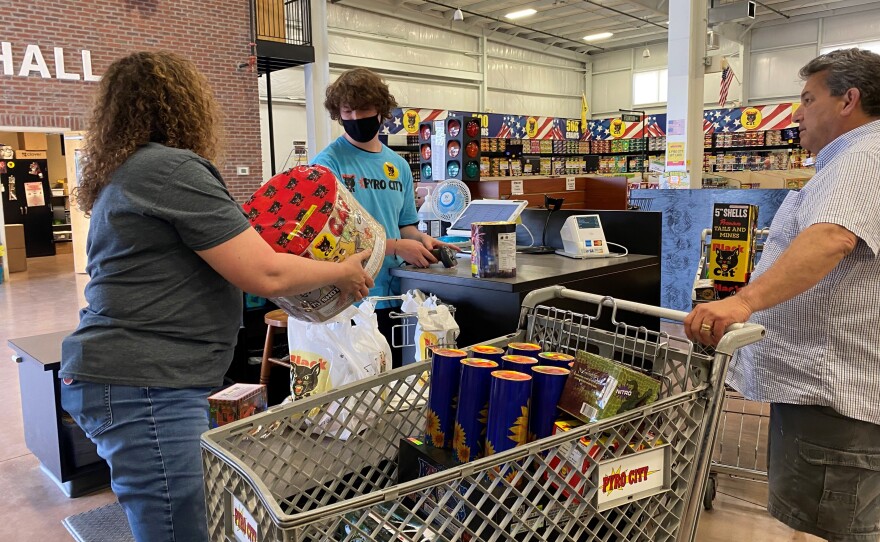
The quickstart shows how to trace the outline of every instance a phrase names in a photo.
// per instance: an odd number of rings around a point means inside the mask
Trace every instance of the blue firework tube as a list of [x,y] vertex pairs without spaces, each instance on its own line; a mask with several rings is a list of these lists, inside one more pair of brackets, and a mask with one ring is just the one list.
[[503,370],[518,371],[527,374],[531,374],[531,369],[538,364],[538,360],[533,357],[521,355],[506,355],[502,357],[502,362],[501,366]]
[[541,352],[538,356],[538,361],[540,365],[547,366],[554,366],[567,369],[574,360],[575,359],[573,355],[557,352]]
[[432,370],[425,430],[427,442],[436,448],[449,448],[452,444],[455,411],[460,377],[460,361],[467,357],[467,353],[461,350],[437,348],[433,350],[432,363]]
[[509,343],[507,347],[507,355],[521,355],[525,356],[536,357],[542,350],[540,345],[532,343],[515,343]]
[[477,345],[471,347],[471,356],[474,358],[478,358],[493,361],[499,364],[499,367],[502,363],[502,358],[505,354],[504,349],[498,347],[486,345]]
[[491,373],[499,367],[497,363],[489,360],[473,358],[466,358],[461,361],[461,376],[459,390],[459,397],[453,441],[453,446],[460,462],[467,462],[483,456],[488,413]]
[[527,442],[529,407],[532,379],[529,375],[515,371],[498,370],[491,373],[492,378],[490,386],[489,417],[487,425],[486,452],[487,456],[507,450]]
[[534,366],[532,370],[533,382],[531,400],[531,409],[529,421],[529,430],[530,440],[543,438],[551,435],[557,415],[557,405],[570,372],[568,369],[554,366]]

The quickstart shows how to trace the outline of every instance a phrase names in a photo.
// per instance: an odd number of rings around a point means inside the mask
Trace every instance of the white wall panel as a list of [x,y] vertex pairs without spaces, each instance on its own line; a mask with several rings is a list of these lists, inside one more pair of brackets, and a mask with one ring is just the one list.
[[636,71],[667,68],[668,62],[668,52],[666,44],[651,45],[647,47],[652,55],[648,58],[644,58],[643,54],[646,47],[636,48],[633,51],[633,66]]
[[579,62],[550,55],[524,49],[502,43],[489,41],[487,47],[487,54],[491,57],[516,61],[516,60],[541,64],[550,67],[579,69],[583,69],[583,62]]
[[538,96],[525,94],[517,92],[493,90],[489,89],[488,94],[488,102],[493,106],[488,108],[488,112],[507,113],[519,115],[550,116],[569,118],[580,118],[581,98],[568,98],[548,96]]
[[819,20],[808,20],[797,22],[787,22],[783,24],[757,28],[752,31],[751,40],[751,51],[756,51],[809,43],[816,43],[818,40]]
[[617,113],[620,108],[631,108],[632,94],[632,74],[630,70],[600,74],[594,74],[592,81],[592,103],[590,103],[590,114],[594,117],[601,117],[607,113]]
[[[305,87],[304,70],[300,67],[296,67],[274,72],[271,75],[271,84],[273,97],[278,98],[288,98],[300,100],[305,98]],[[266,76],[261,76],[258,80],[260,98],[267,97]]]
[[816,56],[816,48],[812,45],[765,52],[755,52],[751,53],[750,74],[750,103],[759,103],[763,100],[784,97],[796,98],[800,94],[802,83],[797,74],[800,68]]
[[[306,106],[273,103],[273,122],[276,163],[276,171],[282,171],[285,160],[292,148],[292,141],[297,140],[307,141],[306,122]],[[271,176],[270,159],[270,152],[268,138],[268,106],[265,101],[261,101],[260,106],[262,153],[264,180]],[[234,141],[234,127],[227,127],[227,131],[232,135],[230,141]],[[291,167],[292,163],[288,163],[287,167]]]
[[862,41],[872,41],[880,39],[880,9],[870,11],[841,15],[825,18],[823,22],[821,41],[822,45],[833,45],[851,43]]
[[584,72],[579,69],[546,67],[538,65],[514,62],[498,59],[489,59],[487,70],[487,81],[490,88],[539,93],[545,93],[580,96],[584,87]]
[[430,82],[398,78],[388,74],[385,78],[389,85],[390,90],[401,107],[415,107],[437,109],[466,110],[476,110],[479,103],[479,88],[473,86],[467,87],[434,81]]
[[628,69],[632,67],[632,49],[617,51],[594,55],[590,57],[593,64],[592,69],[594,73],[598,73],[607,71],[623,69]]

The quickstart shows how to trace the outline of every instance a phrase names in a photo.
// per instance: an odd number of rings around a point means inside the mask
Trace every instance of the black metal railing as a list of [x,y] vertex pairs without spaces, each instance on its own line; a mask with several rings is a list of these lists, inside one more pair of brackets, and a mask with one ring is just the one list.
[[254,16],[256,39],[296,45],[310,46],[312,42],[310,12],[310,0],[252,0],[251,5]]

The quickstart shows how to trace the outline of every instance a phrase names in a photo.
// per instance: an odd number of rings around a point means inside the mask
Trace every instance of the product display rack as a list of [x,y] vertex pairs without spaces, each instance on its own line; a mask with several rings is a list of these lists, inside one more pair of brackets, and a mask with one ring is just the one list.
[[705,134],[704,139],[704,151],[703,172],[757,171],[770,170],[780,171],[804,168],[803,161],[811,155],[799,146],[797,129]]
[[419,152],[418,135],[406,135],[406,144],[386,144],[390,149],[394,151],[407,161],[410,167],[414,182],[420,182]]

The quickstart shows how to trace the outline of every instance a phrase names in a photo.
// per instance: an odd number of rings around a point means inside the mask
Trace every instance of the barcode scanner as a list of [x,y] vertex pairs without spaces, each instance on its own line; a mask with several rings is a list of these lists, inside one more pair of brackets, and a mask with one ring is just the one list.
[[442,247],[436,248],[431,251],[435,258],[441,262],[445,268],[455,267],[457,264],[456,256],[457,250],[448,246],[440,246]]

